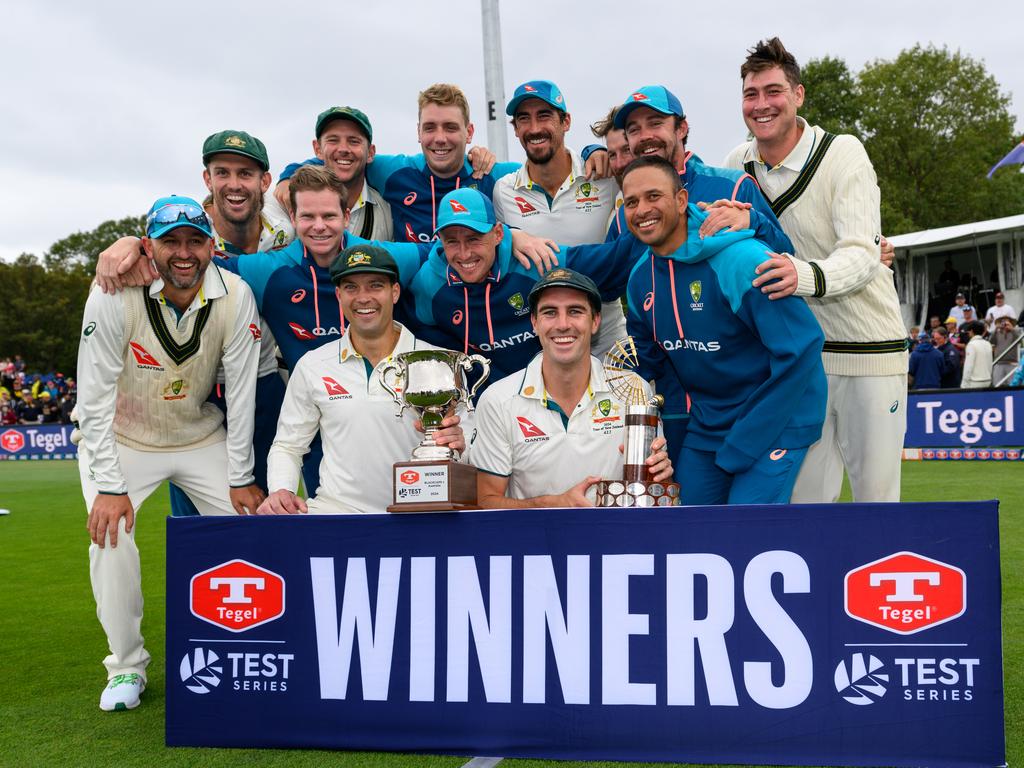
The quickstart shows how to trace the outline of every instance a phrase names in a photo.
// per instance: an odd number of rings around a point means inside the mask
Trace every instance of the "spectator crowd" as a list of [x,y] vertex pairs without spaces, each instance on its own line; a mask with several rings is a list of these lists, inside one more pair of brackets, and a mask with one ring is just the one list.
[[0,426],[51,424],[71,424],[71,410],[76,404],[77,390],[75,379],[60,372],[34,373],[26,372],[23,356],[17,353],[12,359],[0,358]]
[[929,318],[929,327],[923,330],[915,326],[910,329],[909,342],[910,355],[908,368],[910,389],[962,388],[966,389],[1024,385],[1024,370],[1020,353],[1021,341],[1024,335],[1014,308],[1006,304],[1003,292],[996,291],[994,304],[987,312],[983,320],[977,319],[975,309],[968,303],[963,293],[958,293],[945,321],[936,316]]

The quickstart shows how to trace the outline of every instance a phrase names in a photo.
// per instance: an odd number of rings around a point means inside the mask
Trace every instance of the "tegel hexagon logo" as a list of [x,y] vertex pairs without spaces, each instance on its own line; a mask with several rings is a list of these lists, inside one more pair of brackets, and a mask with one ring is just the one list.
[[280,575],[243,560],[236,559],[219,565],[193,576],[190,587],[191,613],[198,618],[232,632],[242,632],[279,618],[285,612],[285,581]]
[[835,670],[834,681],[836,689],[847,702],[857,705],[870,705],[884,696],[889,678],[889,674],[883,671],[883,663],[876,657],[870,654],[854,653],[848,661],[840,661]]
[[198,694],[206,694],[219,685],[223,674],[223,667],[218,664],[220,658],[214,651],[196,647],[193,652],[184,654],[179,666],[179,677],[188,690]]
[[913,634],[953,620],[964,614],[966,607],[966,574],[957,567],[905,550],[848,571],[844,583],[846,612],[851,618],[902,635]]
[[23,434],[17,430],[10,429],[0,434],[0,447],[7,451],[12,453],[17,452],[23,449],[25,445],[25,439]]

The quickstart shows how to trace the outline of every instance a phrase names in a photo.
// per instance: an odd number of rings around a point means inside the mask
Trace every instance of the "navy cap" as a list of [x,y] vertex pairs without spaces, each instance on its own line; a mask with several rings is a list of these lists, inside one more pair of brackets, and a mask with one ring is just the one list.
[[332,263],[330,267],[330,275],[332,282],[336,285],[345,277],[356,274],[365,273],[374,273],[387,275],[397,282],[399,278],[399,271],[395,261],[388,251],[381,247],[368,244],[361,244],[348,247],[341,252]]
[[531,312],[535,312],[541,294],[549,288],[558,287],[566,287],[581,291],[586,294],[596,314],[600,312],[602,298],[598,287],[590,277],[570,269],[559,267],[550,271],[534,284],[528,295],[528,301]]
[[506,114],[513,117],[517,108],[523,101],[533,98],[539,99],[564,113],[568,112],[564,97],[557,85],[550,81],[544,80],[534,80],[523,84],[517,87],[512,98],[506,107]]
[[614,120],[614,127],[618,129],[624,129],[630,112],[639,107],[647,107],[663,114],[685,117],[683,108],[679,100],[673,93],[663,86],[657,85],[650,85],[641,88],[633,92],[624,102],[616,114]]

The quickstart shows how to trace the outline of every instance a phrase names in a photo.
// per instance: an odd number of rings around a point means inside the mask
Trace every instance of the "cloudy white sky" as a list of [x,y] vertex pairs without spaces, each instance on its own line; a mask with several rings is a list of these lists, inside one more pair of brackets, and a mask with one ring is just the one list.
[[[0,259],[24,252],[42,253],[57,239],[107,220],[145,212],[152,200],[167,193],[202,194],[200,146],[207,134],[226,128],[245,129],[266,141],[274,173],[288,161],[307,157],[316,113],[333,104],[362,107],[372,119],[378,152],[415,152],[416,94],[437,80],[461,84],[470,99],[479,142],[487,141],[479,0],[428,3],[388,1],[331,3],[189,0],[169,4],[0,0],[0,68],[4,106],[0,114]],[[650,0],[563,2],[556,0],[501,0],[506,98],[525,79],[547,78],[560,84],[575,121],[568,140],[576,148],[591,142],[586,126],[639,85],[663,82],[679,95],[691,121],[691,147],[713,164],[746,135],[739,111],[739,67],[747,47],[760,38],[778,34],[801,61],[825,55],[841,56],[855,69],[876,58],[891,58],[916,42],[944,45],[983,60],[1006,92],[1011,92],[1019,130],[1024,129],[1024,67],[1020,67],[1019,1],[965,3],[862,0],[848,4],[785,0],[739,3]],[[510,133],[511,157],[520,160],[521,150]]]

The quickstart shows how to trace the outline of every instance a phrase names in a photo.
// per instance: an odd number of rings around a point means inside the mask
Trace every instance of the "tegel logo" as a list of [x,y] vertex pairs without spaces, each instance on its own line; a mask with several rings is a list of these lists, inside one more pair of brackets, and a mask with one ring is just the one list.
[[849,703],[857,705],[869,705],[876,702],[884,696],[889,678],[889,674],[883,671],[883,663],[876,657],[870,654],[854,653],[849,660],[840,661],[835,670],[834,681],[837,692]]
[[7,451],[12,453],[20,451],[24,448],[25,444],[24,436],[19,430],[10,429],[0,434],[0,447]]
[[285,582],[282,576],[243,560],[232,560],[197,574],[192,578],[190,588],[192,614],[202,620],[233,632],[242,632],[279,618],[285,612]]
[[198,694],[206,694],[219,685],[223,674],[223,667],[218,664],[221,660],[214,651],[196,647],[193,652],[184,654],[179,666],[179,677],[188,690]]
[[909,635],[955,619],[964,614],[966,607],[966,575],[960,568],[910,552],[899,552],[847,572],[844,584],[846,613],[852,618],[898,634]]

